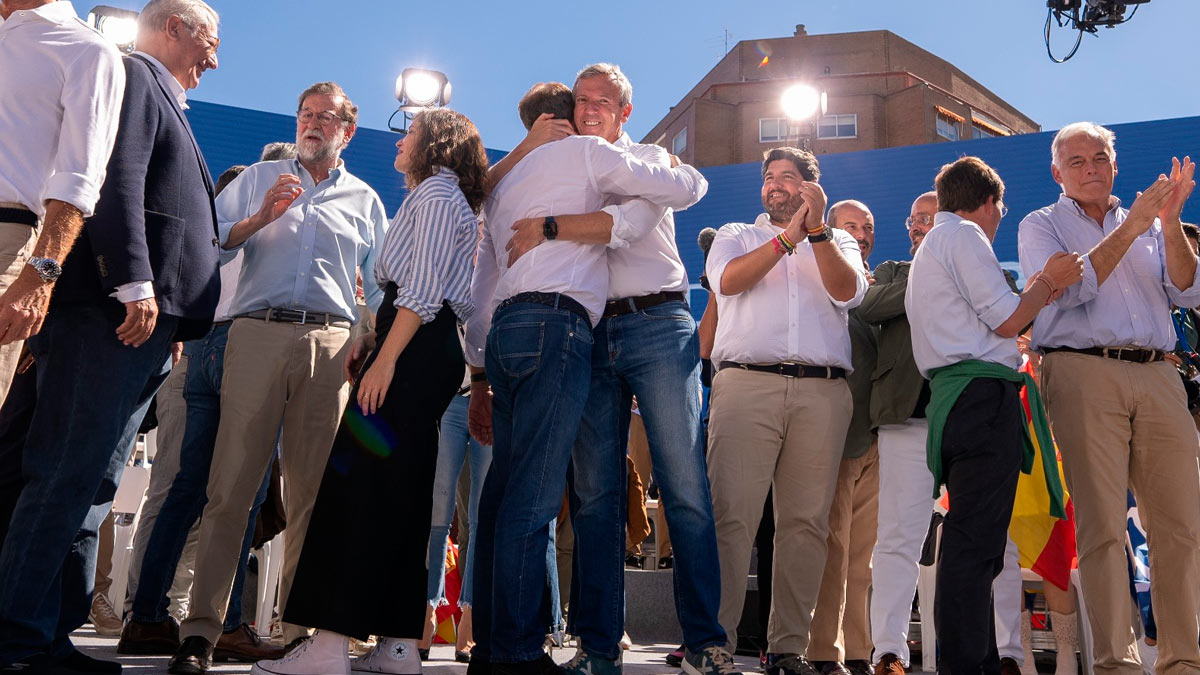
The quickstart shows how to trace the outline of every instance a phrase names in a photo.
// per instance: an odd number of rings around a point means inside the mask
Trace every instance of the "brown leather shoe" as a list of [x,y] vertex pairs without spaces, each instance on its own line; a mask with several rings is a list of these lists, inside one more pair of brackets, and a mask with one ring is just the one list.
[[880,657],[875,665],[874,670],[874,675],[905,675],[905,669],[903,664],[895,654],[889,652],[884,654]]
[[174,618],[168,617],[165,621],[149,623],[130,620],[122,629],[120,639],[117,645],[117,653],[128,655],[173,655],[180,646],[179,633],[179,625]]
[[1004,657],[999,660],[1000,671],[1001,675],[1021,675],[1021,668],[1014,658],[1008,657]]
[[233,630],[222,634],[215,646],[213,656],[214,660],[220,662],[230,661],[246,663],[252,663],[263,660],[273,660],[281,658],[285,655],[285,649],[263,641],[247,624],[243,623]]

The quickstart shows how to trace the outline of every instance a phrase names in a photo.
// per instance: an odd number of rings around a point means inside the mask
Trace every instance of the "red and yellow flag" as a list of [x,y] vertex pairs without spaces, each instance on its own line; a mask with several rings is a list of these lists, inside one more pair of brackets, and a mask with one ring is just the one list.
[[434,643],[441,644],[456,644],[456,626],[461,617],[462,612],[458,605],[462,582],[461,577],[457,564],[458,548],[453,542],[449,542],[447,547],[445,577],[445,603],[435,609],[436,628],[434,638]]

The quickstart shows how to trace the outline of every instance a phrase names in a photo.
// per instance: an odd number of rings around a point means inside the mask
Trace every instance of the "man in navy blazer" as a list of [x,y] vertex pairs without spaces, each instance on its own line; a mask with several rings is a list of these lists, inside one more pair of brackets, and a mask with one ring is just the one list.
[[47,283],[57,282],[42,331],[29,343],[38,365],[37,402],[23,456],[24,485],[0,557],[0,665],[18,665],[22,672],[120,672],[119,664],[94,661],[74,649],[68,635],[87,620],[94,580],[98,526],[110,509],[116,485],[149,402],[170,370],[173,342],[203,336],[211,322],[219,292],[218,247],[211,178],[185,116],[186,90],[196,86],[203,72],[216,66],[218,16],[201,0],[151,0],[139,17],[138,51],[124,60],[126,78],[125,99],[115,145],[94,216],[87,220],[77,244],[60,267],[48,265],[41,270]]

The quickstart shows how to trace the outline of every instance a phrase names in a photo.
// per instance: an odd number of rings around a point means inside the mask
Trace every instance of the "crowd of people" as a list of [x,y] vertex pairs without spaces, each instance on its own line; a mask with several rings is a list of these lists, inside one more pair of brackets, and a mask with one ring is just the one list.
[[[1200,449],[1180,372],[1173,309],[1200,305],[1195,230],[1180,222],[1196,167],[1185,157],[1125,206],[1112,193],[1117,167],[1114,134],[1087,121],[1062,128],[1048,149],[1060,200],[1021,219],[1018,236],[1023,289],[999,265],[991,244],[1006,212],[1004,180],[978,157],[943,165],[906,220],[914,260],[868,264],[877,227],[868,205],[850,198],[828,205],[816,156],[787,146],[764,153],[760,216],[710,232],[702,281],[709,298],[701,322],[694,322],[672,215],[705,197],[707,179],[658,145],[634,143],[623,129],[632,111],[632,84],[615,64],[587,65],[571,84],[536,83],[518,104],[526,139],[492,167],[473,122],[451,109],[423,109],[395,146],[408,195],[390,220],[377,194],[339,158],[357,131],[357,108],[336,82],[318,82],[298,95],[295,144],[274,143],[259,162],[211,177],[186,117],[187,95],[218,62],[219,16],[201,0],[151,0],[140,13],[136,51],[126,56],[81,22],[67,0],[0,0],[0,398],[0,672],[120,673],[122,666],[77,651],[70,634],[89,620],[119,633],[119,654],[170,655],[169,673],[204,674],[216,659],[253,662],[256,674],[421,673],[436,607],[444,601],[447,537],[457,519],[462,573],[458,657],[473,675],[618,675],[622,668],[626,550],[630,468],[637,464],[659,494],[683,645],[671,658],[689,675],[731,675],[754,546],[773,563],[763,667],[773,675],[900,675],[910,666],[907,627],[934,498],[945,487],[953,502],[942,524],[935,604],[940,673],[1035,673],[1010,526],[1019,473],[1042,467],[1052,516],[1068,517],[1055,444],[1074,506],[1080,573],[1098,672],[1139,674],[1125,554],[1126,491],[1135,492],[1161,584],[1152,587],[1160,675],[1200,671]],[[160,438],[124,598],[94,591],[117,484],[154,401]],[[283,640],[264,640],[244,621],[241,600],[250,549],[285,529],[278,608]],[[1061,601],[1051,614],[1060,643],[1060,675],[1074,672],[1073,617]],[[565,608],[579,650],[561,666],[544,649]],[[1018,346],[1041,364],[1036,383]],[[643,440],[631,463],[630,425]]]

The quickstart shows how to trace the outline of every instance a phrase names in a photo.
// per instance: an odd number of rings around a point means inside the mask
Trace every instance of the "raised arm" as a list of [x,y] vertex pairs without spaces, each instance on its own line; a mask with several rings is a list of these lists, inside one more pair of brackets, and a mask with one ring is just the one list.
[[897,280],[896,272],[900,265],[894,261],[885,261],[876,268],[873,274],[876,282],[869,286],[857,310],[858,316],[868,323],[878,324],[906,314],[904,302],[907,285],[907,278]]
[[504,176],[531,151],[543,144],[561,139],[576,134],[571,120],[557,119],[550,113],[542,113],[534,123],[524,139],[498,162],[490,166],[488,170],[488,179],[491,187],[497,185]]

